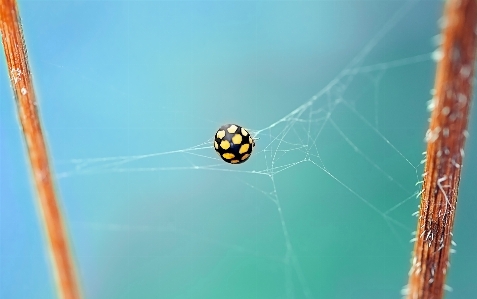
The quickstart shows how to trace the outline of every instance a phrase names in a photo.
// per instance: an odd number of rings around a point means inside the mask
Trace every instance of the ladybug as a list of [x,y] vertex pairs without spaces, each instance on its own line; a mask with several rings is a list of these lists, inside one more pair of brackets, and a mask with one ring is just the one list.
[[215,135],[214,142],[214,146],[215,150],[225,162],[233,164],[239,164],[247,161],[251,154],[255,143],[249,132],[244,128],[235,124],[226,124],[219,128]]

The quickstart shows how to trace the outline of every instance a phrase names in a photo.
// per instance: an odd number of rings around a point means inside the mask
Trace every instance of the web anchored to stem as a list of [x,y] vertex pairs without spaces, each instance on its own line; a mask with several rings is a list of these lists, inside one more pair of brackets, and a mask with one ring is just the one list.
[[409,285],[403,290],[409,299],[438,299],[443,297],[444,290],[449,288],[445,286],[445,279],[449,265],[449,255],[452,251],[451,246],[456,244],[452,241],[452,235],[462,163],[464,156],[464,146],[467,135],[468,114],[472,96],[472,88],[477,37],[477,0],[450,0],[446,6],[443,28],[443,34],[442,57],[438,64],[435,86],[435,94],[432,105],[433,109],[429,129],[426,135],[427,145],[426,162],[416,237],[411,269],[409,273]]
[[[319,202],[320,207],[312,211],[318,214],[327,203],[338,207],[344,201],[345,207],[337,213],[349,211],[351,215],[338,215],[339,222],[349,224],[354,215],[366,224],[364,230],[368,236],[370,230],[383,227],[386,235],[390,235],[393,244],[401,240],[398,230],[405,230],[406,237],[412,230],[407,223],[411,210],[399,219],[399,214],[410,204],[415,207],[411,201],[416,195],[414,184],[418,179],[419,158],[414,157],[405,142],[392,137],[383,118],[385,106],[394,104],[391,92],[381,96],[381,82],[387,80],[397,82],[390,75],[407,67],[412,71],[414,66],[431,65],[431,54],[429,50],[386,59],[382,62],[366,63],[366,59],[374,58],[371,53],[390,33],[409,12],[415,1],[409,1],[386,21],[377,34],[366,43],[363,50],[327,84],[307,101],[292,108],[270,122],[251,132],[260,139],[250,161],[239,167],[226,165],[213,153],[212,140],[194,140],[189,143],[198,145],[184,148],[171,142],[164,142],[162,151],[144,155],[129,155],[87,159],[70,159],[64,164],[59,163],[57,176],[65,181],[69,178],[105,173],[126,173],[128,177],[135,178],[134,172],[160,172],[151,174],[158,186],[170,177],[163,172],[181,170],[186,172],[188,181],[193,182],[194,172],[203,173],[207,171],[226,172],[227,181],[213,181],[214,186],[226,186],[231,180],[243,182],[266,199],[266,204],[273,203],[270,212],[274,217],[280,242],[279,257],[272,257],[268,251],[261,252],[223,241],[219,238],[203,237],[202,232],[184,233],[216,245],[257,255],[265,259],[276,259],[284,265],[286,298],[313,298],[318,295],[313,289],[312,281],[317,271],[312,274],[304,261],[303,246],[296,238],[303,230],[298,232],[294,226],[298,221],[289,214],[290,207]],[[298,184],[313,177],[310,190],[325,190],[328,184],[338,186],[331,194],[314,196],[307,204],[304,198],[309,194],[287,196],[283,195],[285,176],[298,168],[312,168],[313,175],[304,174],[299,176]],[[81,222],[97,229],[116,229],[128,231],[161,231],[152,226],[140,225],[128,219],[128,224],[89,225],[88,219]],[[349,226],[334,235],[332,243],[351,242],[344,234],[356,234]],[[371,225],[366,212],[378,219],[379,225]],[[186,231],[173,225],[182,225],[178,222],[167,228],[179,233]],[[408,181],[402,176],[398,178],[396,164],[401,166],[399,171],[406,172]],[[199,202],[191,194],[187,194],[190,200],[181,209],[193,202]],[[401,119],[396,127],[402,130],[408,129]],[[408,243],[403,246],[403,259],[407,259]],[[358,213],[349,206],[357,203],[357,208],[364,207]],[[439,186],[446,191],[447,181],[441,181]],[[360,236],[355,242],[365,244],[364,237]],[[316,178],[317,174],[328,181],[323,183]],[[322,220],[313,215],[314,225]],[[422,145],[421,137],[416,137],[418,146]],[[392,291],[398,293],[401,283]],[[154,203],[168,201],[164,197]],[[414,124],[410,130],[419,131]],[[373,193],[374,189],[380,189],[385,191]],[[205,133],[191,136],[209,136]],[[260,185],[261,176],[266,183]],[[250,199],[243,196],[240,202]],[[221,188],[221,192],[227,192],[227,188]],[[106,201],[104,195],[98,201]],[[417,106],[424,110],[423,103]],[[168,145],[172,145],[172,150],[167,150]],[[314,231],[314,236],[320,232]]]

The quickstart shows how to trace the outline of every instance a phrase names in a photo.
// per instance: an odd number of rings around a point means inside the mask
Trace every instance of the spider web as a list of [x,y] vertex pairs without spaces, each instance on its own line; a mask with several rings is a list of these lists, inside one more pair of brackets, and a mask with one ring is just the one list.
[[[294,234],[289,230],[293,220],[287,214],[284,202],[289,206],[294,202],[299,205],[311,200],[302,194],[294,196],[293,185],[287,195],[280,194],[285,181],[280,177],[293,170],[300,177],[316,177],[316,182],[310,178],[306,178],[311,187],[320,189],[320,173],[328,177],[327,184],[332,184],[341,191],[339,196],[319,196],[311,199],[320,203],[324,201],[339,202],[346,214],[351,212],[356,203],[369,209],[368,217],[373,214],[379,219],[372,223],[386,227],[384,234],[389,233],[396,244],[407,255],[410,248],[406,243],[412,230],[413,221],[408,212],[405,218],[395,211],[415,209],[419,187],[414,186],[419,180],[419,160],[409,158],[398,148],[402,145],[386,138],[380,127],[379,110],[386,96],[377,94],[381,81],[395,69],[431,62],[431,52],[365,66],[365,60],[380,42],[396,26],[416,3],[408,2],[393,15],[355,58],[333,79],[309,99],[286,115],[265,127],[259,129],[249,128],[258,141],[252,157],[254,161],[238,167],[224,164],[216,155],[211,147],[212,137],[194,146],[149,154],[80,159],[72,159],[59,165],[58,178],[64,180],[99,174],[126,173],[130,177],[139,172],[154,173],[162,177],[173,171],[183,172],[180,177],[187,181],[191,171],[195,170],[201,173],[211,171],[229,173],[224,176],[212,177],[220,187],[217,191],[225,193],[234,191],[229,189],[246,187],[250,189],[239,194],[238,198],[249,196],[259,201],[270,201],[277,214],[284,246],[271,251],[283,252],[275,256],[269,255],[266,251],[214,237],[204,237],[201,232],[184,230],[174,224],[168,227],[135,224],[130,218],[128,224],[97,222],[72,222],[88,228],[128,232],[130,238],[138,232],[149,232],[168,231],[233,251],[240,255],[245,253],[260,258],[271,259],[283,265],[284,298],[316,298],[315,278],[303,266],[306,255],[299,254],[300,241],[294,241]],[[403,176],[396,173],[385,161],[397,161],[408,177],[405,182],[401,181]],[[386,195],[373,195],[368,190],[383,184]],[[173,156],[179,156],[183,161],[179,166]],[[335,162],[336,156],[346,161],[342,163]],[[371,105],[372,109],[371,118],[367,113]],[[227,184],[223,181],[233,180],[234,184]],[[303,187],[303,183],[296,183],[297,188]],[[354,173],[350,176],[342,175],[347,172]],[[335,151],[339,154],[331,155],[330,151]],[[260,222],[256,214],[256,223]],[[307,199],[300,203],[302,197]]]
[[[177,281],[173,277],[185,284],[183,291],[162,286],[154,292],[176,298],[218,298],[225,293],[228,298],[356,298],[385,298],[400,296],[396,284],[404,285],[410,249],[409,239],[416,220],[410,215],[416,210],[421,168],[420,150],[424,148],[423,137],[426,127],[416,127],[406,109],[399,105],[399,98],[406,94],[393,88],[402,76],[409,76],[409,81],[415,80],[411,73],[422,74],[433,69],[432,52],[428,50],[402,57],[374,62],[373,55],[413,9],[417,2],[408,0],[387,17],[387,21],[342,70],[308,99],[283,116],[268,112],[276,119],[262,127],[254,128],[247,123],[236,122],[248,129],[257,140],[251,159],[242,165],[227,165],[214,153],[211,137],[223,122],[194,116],[194,122],[209,123],[195,130],[187,126],[191,136],[175,142],[174,135],[185,136],[183,128],[168,127],[169,136],[159,137],[170,149],[142,154],[128,154],[93,158],[55,159],[56,173],[62,193],[66,200],[70,223],[81,260],[96,249],[79,245],[90,235],[116,242],[124,235],[126,249],[117,256],[131,271],[147,277],[143,285],[154,288],[153,276],[159,281]],[[93,207],[83,214],[69,211],[76,208],[86,208],[67,199],[86,200],[90,194],[93,200],[103,200],[110,204],[112,198],[120,198],[123,216],[95,214]],[[125,296],[151,296],[134,283],[133,274],[129,274]],[[353,280],[349,290],[335,290],[349,279]],[[85,273],[91,273],[95,267],[79,263]],[[166,265],[169,274],[158,274],[159,265]],[[92,293],[94,283],[87,279],[86,287]],[[425,99],[416,99],[419,107],[424,107]],[[261,113],[258,106],[249,112],[256,115]],[[365,281],[356,278],[362,268]],[[127,152],[134,151],[134,146],[126,144]],[[386,261],[395,258],[400,267]],[[112,273],[102,269],[98,277]],[[123,196],[115,192],[116,188],[127,194]],[[330,282],[337,284],[332,287],[323,285]],[[149,261],[156,267],[146,268]],[[194,112],[181,110],[178,114]],[[218,284],[217,291],[209,290]],[[420,89],[429,91],[430,85]],[[128,88],[125,94],[134,93]],[[207,274],[201,278],[204,268]]]

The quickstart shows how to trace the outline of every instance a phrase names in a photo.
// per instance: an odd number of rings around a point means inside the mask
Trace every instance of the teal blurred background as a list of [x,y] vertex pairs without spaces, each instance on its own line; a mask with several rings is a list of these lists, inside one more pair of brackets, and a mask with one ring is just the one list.
[[[442,1],[318,1],[314,2],[276,1],[19,1],[24,30],[49,147],[85,298],[401,298],[400,289],[406,284],[416,219],[410,215],[417,210],[418,201],[413,195],[418,192],[427,120],[426,102],[431,98],[435,65],[430,56],[435,49]],[[0,61],[0,298],[57,298],[41,229],[5,62]],[[471,120],[454,234],[457,253],[452,256],[448,284],[454,289],[446,298],[474,298],[477,291],[476,191],[471,186],[476,174],[475,122]],[[217,128],[226,123],[236,123],[250,129],[260,137],[251,159],[242,165],[226,165],[217,158],[210,141]]]

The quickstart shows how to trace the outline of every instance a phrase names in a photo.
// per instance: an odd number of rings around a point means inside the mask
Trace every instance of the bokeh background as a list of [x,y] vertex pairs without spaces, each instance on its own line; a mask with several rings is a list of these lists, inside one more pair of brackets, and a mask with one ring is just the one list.
[[[416,218],[410,215],[417,210],[421,162],[428,116],[426,104],[431,98],[435,64],[431,57],[438,44],[438,23],[444,2],[437,1],[305,1],[19,1],[21,15],[42,116],[63,207],[85,299],[152,298],[401,298],[400,289],[406,284]],[[5,62],[0,58],[0,256],[0,298],[57,298],[39,218]],[[473,298],[477,292],[476,191],[472,188],[476,174],[475,122],[472,117],[454,234],[457,253],[452,256],[448,284],[454,289],[446,298]],[[218,160],[209,142],[218,127],[225,123],[238,123],[259,134],[254,154],[244,165],[228,165]],[[301,106],[318,93],[317,99],[308,107]]]

